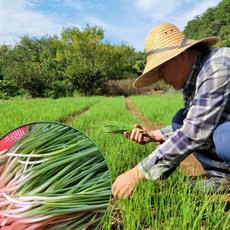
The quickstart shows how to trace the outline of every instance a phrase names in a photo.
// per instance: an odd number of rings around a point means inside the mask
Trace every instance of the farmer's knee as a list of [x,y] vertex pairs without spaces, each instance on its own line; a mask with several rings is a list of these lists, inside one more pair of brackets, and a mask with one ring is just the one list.
[[227,122],[220,125],[214,130],[213,135],[213,141],[215,145],[216,151],[218,156],[224,160],[225,162],[230,163],[230,150],[229,145],[230,147],[230,122]]

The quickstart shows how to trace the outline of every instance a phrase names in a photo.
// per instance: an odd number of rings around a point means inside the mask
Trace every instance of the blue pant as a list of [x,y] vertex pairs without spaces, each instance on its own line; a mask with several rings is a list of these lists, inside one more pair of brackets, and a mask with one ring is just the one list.
[[[214,131],[212,136],[210,140],[206,141],[210,144],[210,149],[205,149],[197,150],[193,154],[202,165],[205,170],[212,175],[216,176],[225,177],[230,177],[230,122],[226,122],[218,126],[217,127]],[[187,114],[187,110],[183,109],[180,109],[175,115],[172,120],[172,127],[173,131],[177,130],[177,129],[182,127],[183,123],[183,121],[185,118]]]

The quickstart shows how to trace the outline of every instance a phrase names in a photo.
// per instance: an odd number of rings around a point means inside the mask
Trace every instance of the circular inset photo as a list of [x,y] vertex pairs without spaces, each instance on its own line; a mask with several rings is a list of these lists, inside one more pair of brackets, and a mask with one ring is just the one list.
[[35,122],[18,127],[0,138],[0,225],[2,230],[44,230],[42,229],[57,230],[96,229],[104,216],[110,203],[111,195],[111,178],[108,166],[100,150],[92,140],[81,132],[74,128],[62,124],[51,122]]

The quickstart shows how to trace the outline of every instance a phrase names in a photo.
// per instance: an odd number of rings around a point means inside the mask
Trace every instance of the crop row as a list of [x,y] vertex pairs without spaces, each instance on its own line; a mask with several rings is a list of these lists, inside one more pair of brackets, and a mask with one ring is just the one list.
[[[181,171],[177,170],[174,174],[167,179],[154,181],[148,180],[141,182],[130,198],[126,200],[121,200],[113,199],[106,215],[100,226],[101,230],[112,229],[123,229],[127,230],[140,229],[191,229],[195,230],[202,229],[229,229],[230,223],[230,215],[226,210],[226,203],[223,196],[211,196],[207,193],[198,191],[198,186],[193,192],[189,188],[189,178],[184,175]],[[33,121],[65,121],[69,125],[81,131],[91,138],[101,150],[107,162],[113,180],[121,173],[135,165],[154,150],[155,145],[151,143],[147,145],[140,145],[124,138],[123,135],[103,133],[102,128],[104,124],[119,123],[127,124],[132,126],[135,123],[139,123],[138,117],[126,110],[126,101],[124,97],[90,97],[86,98],[81,97],[75,98],[53,100],[41,99],[22,101],[18,101],[0,102],[1,118],[4,129],[1,126],[1,135],[19,125]],[[178,108],[182,107],[181,95],[155,95],[151,96],[135,96],[130,98],[137,107],[148,119],[161,125],[165,125],[169,124],[171,118]],[[74,119],[68,120],[67,118],[75,114]],[[88,108],[88,110],[78,114],[79,111],[83,111],[84,108]]]
[[56,100],[48,98],[44,99],[22,100],[18,100],[0,101],[0,117],[1,123],[0,136],[1,136],[12,129],[24,124],[32,122],[43,121],[49,121],[62,122],[72,116],[98,102],[99,99],[96,97],[89,98],[85,97],[81,97],[77,98],[63,98]]

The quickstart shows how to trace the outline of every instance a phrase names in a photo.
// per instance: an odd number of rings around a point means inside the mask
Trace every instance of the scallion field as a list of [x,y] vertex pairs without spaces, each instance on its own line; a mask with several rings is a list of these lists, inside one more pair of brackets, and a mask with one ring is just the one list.
[[[151,143],[146,145],[140,145],[125,138],[123,135],[103,132],[103,124],[124,124],[131,127],[135,124],[145,125],[138,115],[127,109],[127,98],[121,96],[117,97],[104,97],[100,96],[88,97],[75,96],[77,97],[54,99],[24,99],[4,100],[0,101],[0,136],[21,125],[33,122],[46,121],[58,122],[75,128],[83,133],[93,140],[102,152],[110,170],[112,181],[121,173],[136,165],[156,148],[156,144]],[[143,180],[135,190],[129,199],[121,200],[112,198],[106,214],[97,229],[106,230],[114,229],[137,230],[161,230],[187,230],[217,230],[230,229],[230,201],[226,194],[215,194],[211,195],[205,192],[189,189],[189,183],[190,177],[178,168],[171,176],[164,180],[150,181],[152,180]],[[168,94],[160,95],[132,96],[129,99],[144,118],[158,126],[165,126],[170,124],[172,117],[178,109],[184,105],[181,94]]]

